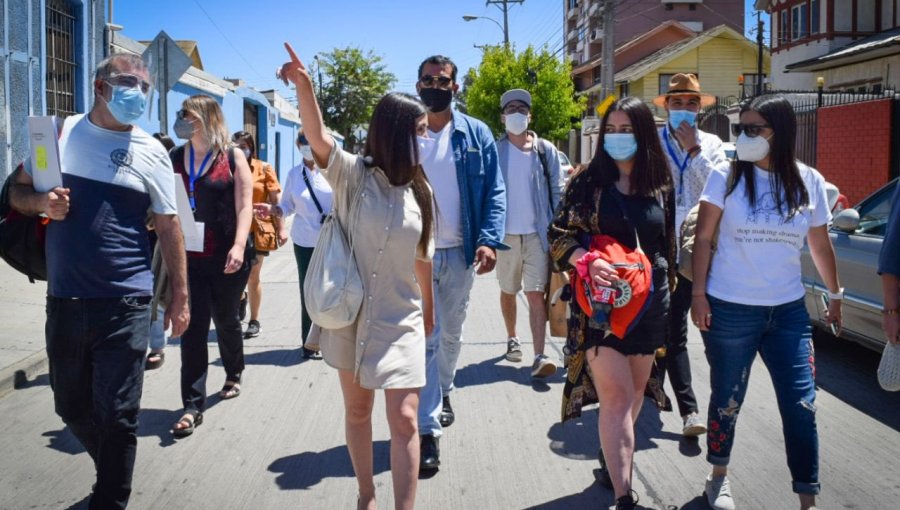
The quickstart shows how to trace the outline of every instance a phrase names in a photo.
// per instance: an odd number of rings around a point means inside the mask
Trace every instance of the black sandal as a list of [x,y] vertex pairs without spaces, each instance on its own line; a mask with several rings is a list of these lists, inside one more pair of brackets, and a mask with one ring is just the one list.
[[[184,415],[176,422],[171,431],[174,436],[179,438],[188,436],[194,433],[195,428],[200,426],[203,422],[203,414],[197,411],[194,410],[190,411],[185,411]],[[188,423],[188,427],[176,428],[177,425],[183,423]]]
[[225,385],[222,388],[219,393],[220,398],[224,400],[232,399],[237,397],[241,394],[241,390],[240,381],[226,381]]

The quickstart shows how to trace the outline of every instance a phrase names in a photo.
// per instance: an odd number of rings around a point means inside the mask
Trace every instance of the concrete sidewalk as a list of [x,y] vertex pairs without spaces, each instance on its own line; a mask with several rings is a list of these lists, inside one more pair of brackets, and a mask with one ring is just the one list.
[[27,277],[13,269],[0,259],[0,326],[0,393],[1,398],[16,387],[20,387],[46,369],[45,338],[44,334],[46,282],[30,283]]

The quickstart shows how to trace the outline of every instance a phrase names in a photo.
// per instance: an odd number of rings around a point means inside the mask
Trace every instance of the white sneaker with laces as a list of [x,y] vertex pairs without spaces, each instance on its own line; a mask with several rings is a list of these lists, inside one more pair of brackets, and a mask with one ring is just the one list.
[[507,343],[507,352],[505,357],[508,361],[515,362],[521,362],[523,357],[521,349],[521,345],[517,337],[509,337]]
[[706,498],[710,507],[714,510],[735,510],[735,505],[730,490],[730,483],[727,476],[721,476],[715,477],[711,474],[706,478],[705,491]]
[[702,419],[697,412],[694,412],[684,417],[682,436],[691,437],[695,437],[703,434],[707,432],[707,429]]
[[556,373],[557,367],[546,355],[541,354],[536,356],[532,368],[531,375],[535,378],[545,378],[553,375]]

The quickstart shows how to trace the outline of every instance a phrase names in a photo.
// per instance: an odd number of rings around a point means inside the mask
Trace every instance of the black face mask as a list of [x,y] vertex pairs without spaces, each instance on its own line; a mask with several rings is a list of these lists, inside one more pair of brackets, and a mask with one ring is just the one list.
[[420,97],[429,110],[431,112],[436,113],[445,111],[450,105],[453,93],[451,89],[423,88],[419,92]]

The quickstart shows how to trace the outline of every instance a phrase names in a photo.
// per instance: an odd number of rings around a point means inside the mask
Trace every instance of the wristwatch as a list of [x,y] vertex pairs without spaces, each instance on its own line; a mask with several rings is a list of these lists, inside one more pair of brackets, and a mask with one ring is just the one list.
[[830,300],[842,300],[843,298],[844,292],[844,288],[840,288],[837,293],[833,293],[826,289],[826,292],[825,292]]

